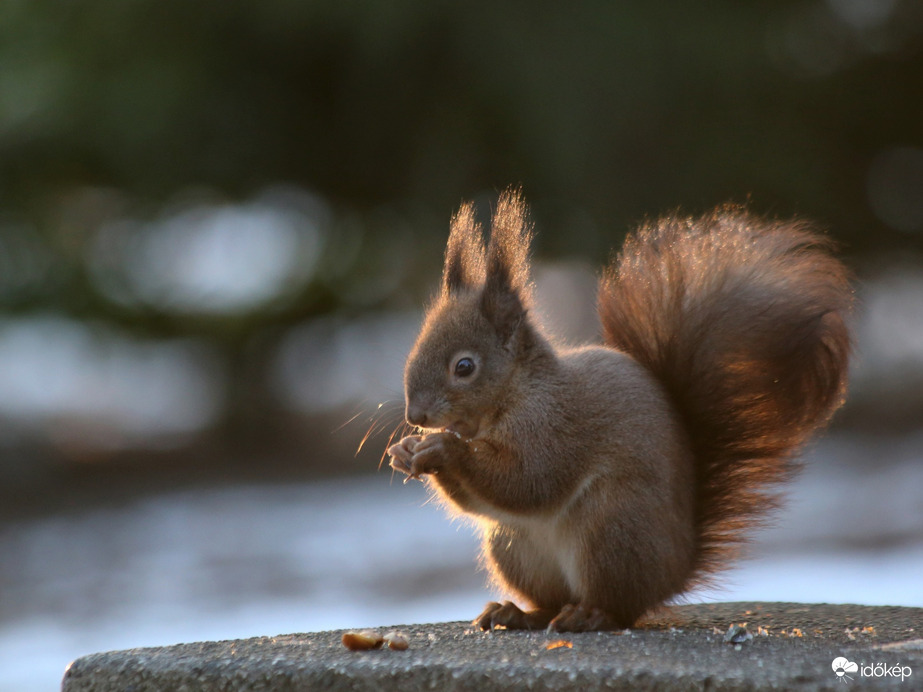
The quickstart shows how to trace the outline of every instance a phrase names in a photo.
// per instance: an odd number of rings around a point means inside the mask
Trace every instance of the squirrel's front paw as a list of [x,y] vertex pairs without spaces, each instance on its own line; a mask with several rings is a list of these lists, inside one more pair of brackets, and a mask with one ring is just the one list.
[[388,448],[387,453],[391,458],[390,466],[393,469],[409,475],[412,473],[410,463],[417,445],[422,439],[420,435],[405,436],[397,443]]
[[413,451],[410,466],[410,477],[418,477],[425,474],[437,474],[455,457],[464,451],[465,444],[456,433],[448,432],[430,433],[417,443]]

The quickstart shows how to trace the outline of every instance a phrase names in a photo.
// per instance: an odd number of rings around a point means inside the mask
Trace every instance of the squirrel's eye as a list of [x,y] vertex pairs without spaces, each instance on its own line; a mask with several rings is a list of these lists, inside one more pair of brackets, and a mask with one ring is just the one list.
[[454,374],[459,377],[465,378],[473,374],[476,366],[472,358],[466,357],[462,357],[456,363],[454,369]]

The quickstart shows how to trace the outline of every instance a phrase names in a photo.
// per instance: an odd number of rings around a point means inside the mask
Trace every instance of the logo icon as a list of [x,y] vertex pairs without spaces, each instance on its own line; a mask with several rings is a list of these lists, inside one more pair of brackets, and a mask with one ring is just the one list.
[[859,667],[857,663],[850,661],[844,657],[836,657],[832,663],[832,668],[838,679],[844,683],[854,679],[847,673],[855,673],[859,671]]

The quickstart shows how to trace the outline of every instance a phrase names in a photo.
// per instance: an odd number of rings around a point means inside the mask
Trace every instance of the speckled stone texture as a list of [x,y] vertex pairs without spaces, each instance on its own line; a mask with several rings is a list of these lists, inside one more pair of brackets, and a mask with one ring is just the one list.
[[[464,622],[400,626],[411,642],[408,651],[379,650],[350,652],[341,645],[342,631],[277,636],[234,641],[198,643],[95,654],[78,659],[65,672],[63,692],[206,692],[336,690],[571,690],[607,689],[628,690],[833,690],[862,689],[923,690],[923,608],[777,603],[721,603],[677,606],[663,612],[634,629],[618,632],[559,635],[542,632],[481,632]],[[874,672],[912,671],[902,680],[891,673],[875,677],[851,671],[847,684],[832,671],[832,660],[842,656]],[[737,644],[723,641],[730,625],[744,623],[752,638]]]

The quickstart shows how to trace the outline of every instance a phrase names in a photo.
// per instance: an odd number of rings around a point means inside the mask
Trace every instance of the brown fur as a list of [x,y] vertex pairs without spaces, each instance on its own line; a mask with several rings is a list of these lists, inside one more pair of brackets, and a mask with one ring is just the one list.
[[415,477],[426,476],[452,506],[479,519],[484,529],[484,554],[494,578],[532,607],[528,613],[511,604],[489,604],[478,624],[581,630],[631,625],[646,611],[707,578],[726,563],[730,550],[774,503],[773,489],[792,472],[792,455],[814,429],[826,422],[843,397],[849,342],[845,319],[852,298],[843,266],[830,255],[823,241],[800,222],[765,222],[729,206],[697,219],[671,217],[640,229],[600,283],[600,311],[607,345],[557,350],[529,317],[528,255],[531,231],[521,193],[509,190],[499,198],[486,251],[470,205],[464,205],[454,219],[447,250],[442,293],[429,311],[405,370],[407,419],[423,431],[389,448],[394,468]]

